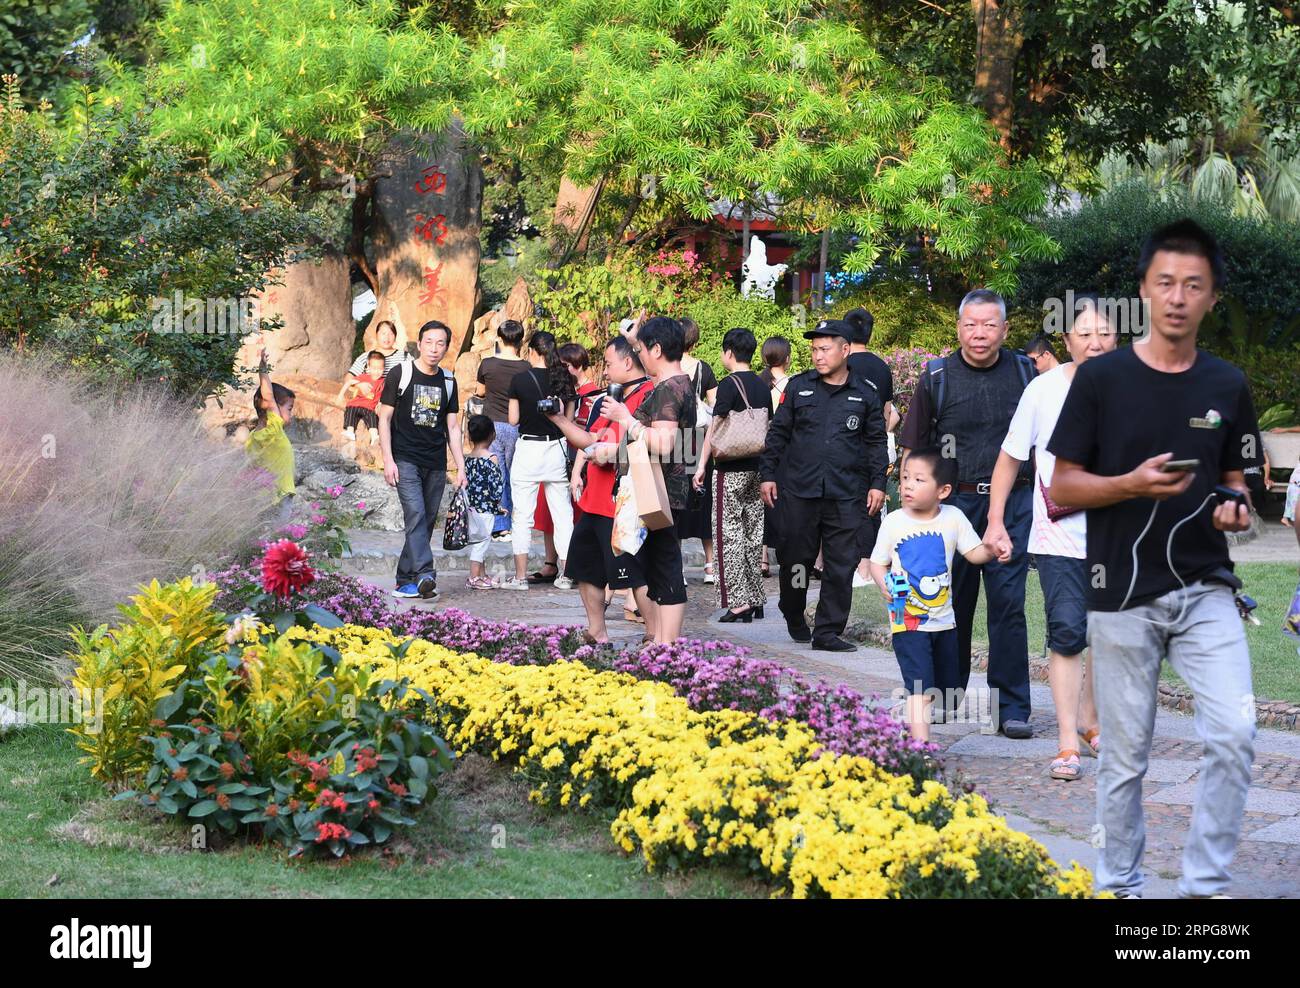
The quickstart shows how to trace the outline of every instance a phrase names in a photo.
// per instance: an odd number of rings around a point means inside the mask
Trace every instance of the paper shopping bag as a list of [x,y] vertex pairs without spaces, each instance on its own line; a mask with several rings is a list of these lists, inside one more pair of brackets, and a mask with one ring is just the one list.
[[648,530],[657,530],[669,527],[674,523],[660,461],[651,458],[645,441],[641,439],[628,443],[627,450],[629,468],[628,472],[639,516]]
[[634,554],[639,551],[645,541],[646,529],[639,516],[630,483],[625,482],[620,484],[615,499],[615,510],[611,533],[611,548],[615,554]]

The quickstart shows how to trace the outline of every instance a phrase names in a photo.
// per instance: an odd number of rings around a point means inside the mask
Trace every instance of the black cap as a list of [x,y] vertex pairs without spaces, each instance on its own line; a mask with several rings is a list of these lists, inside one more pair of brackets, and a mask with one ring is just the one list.
[[821,320],[816,326],[802,334],[804,338],[810,340],[820,337],[840,337],[848,342],[852,342],[856,331],[852,325],[842,320],[835,319],[833,320]]

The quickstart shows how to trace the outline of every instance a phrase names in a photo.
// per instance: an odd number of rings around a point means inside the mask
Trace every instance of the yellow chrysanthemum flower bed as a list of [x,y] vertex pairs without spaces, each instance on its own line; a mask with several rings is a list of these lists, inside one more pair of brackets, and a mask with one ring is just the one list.
[[458,752],[475,751],[512,762],[534,782],[533,799],[546,804],[614,810],[612,837],[628,853],[640,848],[648,867],[684,867],[710,859],[725,859],[769,876],[796,897],[1085,897],[1091,895],[1091,875],[1076,863],[1062,871],[1036,841],[1010,828],[978,795],[955,797],[940,783],[924,782],[916,792],[911,777],[888,775],[863,758],[822,752],[808,727],[793,720],[777,724],[735,711],[696,712],[667,686],[564,661],[546,666],[511,666],[414,639],[400,657],[393,650],[404,641],[383,630],[348,625],[337,629],[294,629],[288,633],[338,649],[345,663],[364,667],[380,678],[406,679],[429,695],[424,715]]

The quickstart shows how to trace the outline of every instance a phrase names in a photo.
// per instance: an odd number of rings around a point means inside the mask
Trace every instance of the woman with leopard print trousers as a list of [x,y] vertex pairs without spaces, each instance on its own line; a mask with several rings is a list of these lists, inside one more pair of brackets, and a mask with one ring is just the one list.
[[[766,597],[762,576],[762,550],[764,535],[764,507],[760,496],[759,455],[713,462],[715,489],[712,493],[716,555],[718,563],[717,586],[718,605],[725,610],[719,621],[750,623],[755,617],[762,618]],[[697,490],[703,487],[711,454],[714,429],[730,414],[752,408],[765,409],[770,421],[772,410],[769,387],[749,367],[758,343],[749,329],[733,328],[725,334],[722,345],[722,363],[729,373],[718,386],[712,417],[702,448],[700,462],[693,479]]]

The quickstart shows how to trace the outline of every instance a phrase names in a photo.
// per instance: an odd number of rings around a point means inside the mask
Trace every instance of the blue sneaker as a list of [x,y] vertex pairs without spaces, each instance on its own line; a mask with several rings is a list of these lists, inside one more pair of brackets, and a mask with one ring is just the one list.
[[439,597],[436,587],[436,581],[434,577],[429,574],[419,579],[417,588],[418,594],[422,599],[431,600],[435,600]]
[[391,594],[397,598],[416,598],[421,595],[415,583],[409,583],[396,588]]

